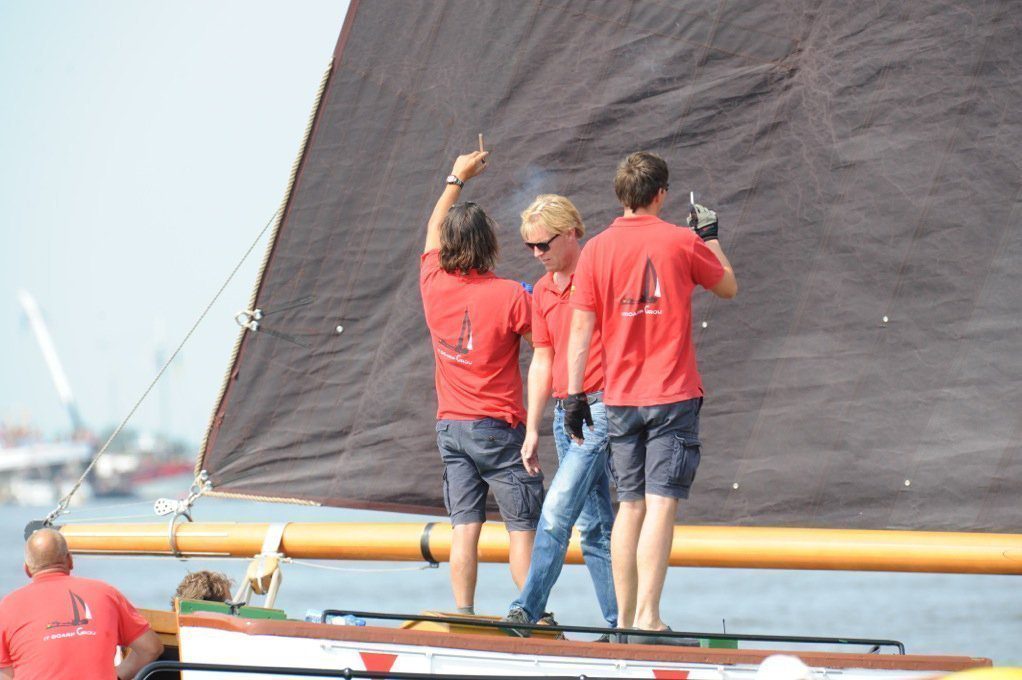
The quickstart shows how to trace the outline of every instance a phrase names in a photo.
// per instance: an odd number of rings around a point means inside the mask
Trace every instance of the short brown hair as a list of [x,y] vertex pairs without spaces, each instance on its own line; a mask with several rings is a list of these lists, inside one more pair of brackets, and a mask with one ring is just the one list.
[[175,599],[201,600],[219,602],[229,602],[232,596],[231,592],[232,582],[230,578],[222,573],[202,570],[204,571],[189,572],[179,584],[171,602],[173,608]]
[[649,152],[637,152],[629,155],[618,166],[614,181],[614,186],[617,197],[622,205],[632,210],[645,207],[652,203],[660,189],[667,189],[669,176],[667,164],[660,156]]
[[457,271],[466,275],[472,268],[482,273],[492,270],[496,263],[498,248],[495,225],[489,216],[476,203],[466,202],[452,205],[440,228],[440,239],[439,262],[442,269],[448,273]]
[[555,234],[561,235],[572,232],[580,239],[585,233],[585,229],[580,213],[571,201],[564,196],[553,194],[543,194],[538,196],[526,210],[521,213],[522,223],[520,229],[522,237],[527,240],[529,230],[534,224],[538,224]]

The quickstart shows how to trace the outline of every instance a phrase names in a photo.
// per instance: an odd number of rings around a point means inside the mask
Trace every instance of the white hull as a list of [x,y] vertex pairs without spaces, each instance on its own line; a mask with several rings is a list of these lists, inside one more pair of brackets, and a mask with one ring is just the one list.
[[[759,662],[771,652],[755,650],[691,649],[544,640],[523,640],[501,636],[452,634],[369,627],[344,627],[288,621],[264,622],[218,616],[183,616],[179,630],[181,661],[204,663],[428,673],[444,676],[455,674],[477,674],[515,676],[579,675],[628,678],[670,678],[688,680],[752,680]],[[847,654],[812,652],[798,654],[813,669],[840,674],[842,680],[875,680],[881,678],[923,678],[973,665],[982,665],[982,660],[962,658]],[[267,676],[234,674],[186,673],[183,677],[192,680],[253,678],[260,679]]]

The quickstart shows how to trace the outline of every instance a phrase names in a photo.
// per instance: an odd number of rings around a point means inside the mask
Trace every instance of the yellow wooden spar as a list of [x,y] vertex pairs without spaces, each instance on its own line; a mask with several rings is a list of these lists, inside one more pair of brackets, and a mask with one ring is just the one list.
[[[1022,574],[1022,535],[907,531],[676,526],[670,562],[671,566],[999,574]],[[452,532],[448,523],[310,523],[294,522],[283,527],[279,551],[290,558],[385,561],[448,561]],[[138,524],[79,524],[60,527],[74,554],[174,554],[168,523]],[[280,530],[280,526],[263,523],[196,523],[173,525],[177,554],[190,557],[217,556],[249,558],[260,553],[268,532]],[[485,523],[479,545],[480,560],[486,562],[507,562],[509,537],[501,524]],[[567,559],[568,563],[583,563],[576,533],[572,540]]]

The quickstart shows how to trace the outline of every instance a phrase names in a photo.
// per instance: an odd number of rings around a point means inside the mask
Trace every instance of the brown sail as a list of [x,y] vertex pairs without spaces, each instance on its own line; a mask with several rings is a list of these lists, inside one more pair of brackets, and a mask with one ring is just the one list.
[[[564,193],[580,207],[591,232],[599,232],[619,211],[610,185],[615,165],[627,152],[646,148],[665,156],[673,173],[665,218],[684,222],[689,189],[721,215],[721,235],[742,285],[738,300],[722,304],[697,291],[694,333],[707,395],[702,424],[703,460],[691,499],[680,508],[685,524],[889,528],[1017,532],[1022,524],[1022,295],[1022,172],[1022,58],[1014,3],[898,3],[784,2],[674,3],[653,1],[353,0],[296,177],[251,306],[262,318],[243,335],[197,465],[210,473],[217,492],[332,505],[443,513],[434,431],[433,362],[416,283],[425,223],[453,158],[485,133],[493,165],[464,192],[498,219],[503,250],[498,274],[532,282],[542,273],[519,243],[517,214],[540,192]],[[546,441],[544,469],[553,472],[552,443]]]

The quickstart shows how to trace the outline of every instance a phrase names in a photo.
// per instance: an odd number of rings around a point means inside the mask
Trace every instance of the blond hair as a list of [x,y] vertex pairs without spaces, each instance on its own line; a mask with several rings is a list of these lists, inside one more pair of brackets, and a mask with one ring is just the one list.
[[528,231],[532,226],[539,225],[556,234],[566,234],[572,232],[578,237],[582,237],[585,233],[585,228],[580,213],[573,203],[566,197],[554,194],[544,194],[536,197],[527,209],[521,213],[521,236],[528,241]]

